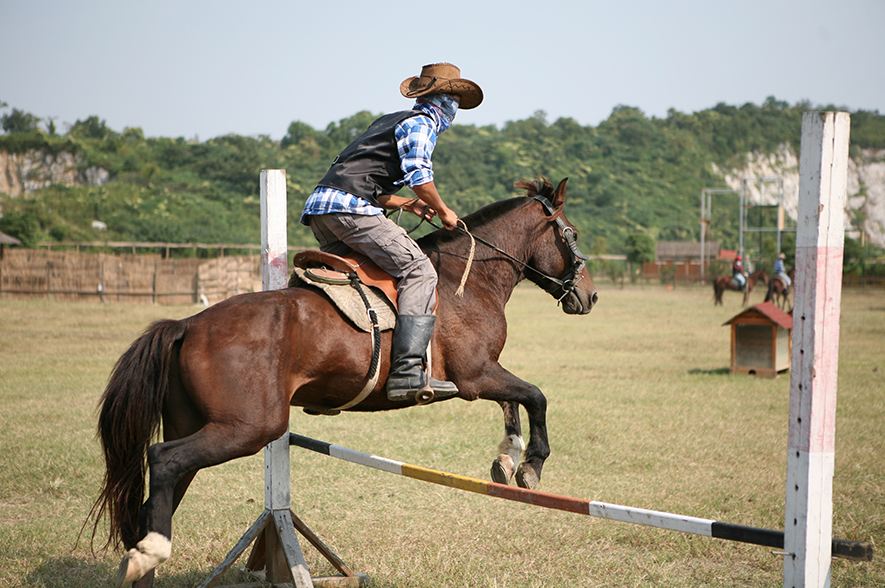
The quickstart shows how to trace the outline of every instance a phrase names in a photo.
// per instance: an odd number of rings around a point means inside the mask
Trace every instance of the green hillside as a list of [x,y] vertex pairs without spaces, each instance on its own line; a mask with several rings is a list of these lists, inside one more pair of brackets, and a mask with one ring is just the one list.
[[[570,176],[569,217],[582,229],[583,248],[600,252],[624,252],[629,235],[644,233],[656,239],[695,239],[697,234],[698,194],[703,187],[722,185],[713,168],[735,166],[748,151],[769,152],[786,143],[798,148],[802,112],[811,108],[809,104],[792,105],[770,98],[761,105],[720,105],[692,114],[670,111],[665,118],[649,117],[635,107],[619,106],[598,126],[582,126],[570,117],[549,121],[543,112],[500,126],[455,125],[441,137],[434,158],[437,183],[445,199],[461,214],[514,194],[513,183],[522,178],[545,175],[555,180]],[[102,186],[50,187],[15,198],[0,194],[0,229],[31,244],[44,240],[122,240],[228,242],[256,243],[258,233],[258,175],[261,168],[285,167],[289,177],[290,243],[304,245],[313,243],[311,234],[296,222],[301,205],[338,151],[373,120],[377,113],[360,112],[320,130],[298,121],[291,123],[283,139],[227,135],[200,142],[176,138],[145,138],[140,129],[114,131],[96,116],[77,122],[64,134],[32,115],[10,107],[3,109],[0,151],[23,153],[35,150],[74,153],[83,169],[96,165],[109,171],[111,180]],[[852,148],[885,148],[885,117],[875,112],[855,112],[852,117]],[[716,237],[733,246],[737,228],[722,227]],[[93,219],[101,219],[109,228],[100,234],[90,227]]]

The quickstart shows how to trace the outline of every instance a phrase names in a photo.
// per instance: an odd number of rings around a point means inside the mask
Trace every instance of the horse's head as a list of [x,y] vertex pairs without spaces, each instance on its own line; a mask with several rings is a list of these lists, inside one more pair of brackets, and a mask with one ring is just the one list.
[[531,204],[537,207],[539,227],[532,243],[525,273],[526,277],[552,295],[562,306],[564,312],[568,314],[588,314],[599,296],[586,267],[587,256],[580,251],[577,244],[577,231],[564,214],[567,178],[562,180],[554,190],[551,183],[546,179],[517,182],[516,187],[527,189],[527,197],[538,202]]

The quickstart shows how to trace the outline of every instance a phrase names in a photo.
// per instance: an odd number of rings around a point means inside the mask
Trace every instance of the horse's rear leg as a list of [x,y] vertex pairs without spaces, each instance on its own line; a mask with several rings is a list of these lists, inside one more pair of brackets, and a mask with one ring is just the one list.
[[258,427],[212,424],[205,426],[197,432],[181,439],[155,444],[148,449],[150,477],[149,497],[142,509],[144,538],[123,557],[118,573],[118,584],[123,585],[138,580],[137,586],[150,586],[152,578],[150,572],[171,555],[171,524],[172,514],[194,475],[200,469],[225,462],[235,458],[256,453],[268,442],[279,436],[287,425],[284,421],[282,428]]
[[509,484],[512,479],[517,467],[521,460],[525,445],[521,432],[521,427],[518,402],[512,401],[499,401],[504,414],[505,430],[505,435],[498,447],[499,454],[493,462],[491,468],[491,477],[493,481],[503,484]]

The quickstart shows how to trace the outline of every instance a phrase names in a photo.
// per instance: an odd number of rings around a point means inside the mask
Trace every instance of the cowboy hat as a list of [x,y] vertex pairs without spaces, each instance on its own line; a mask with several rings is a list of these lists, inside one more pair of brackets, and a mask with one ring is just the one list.
[[420,75],[407,78],[400,84],[400,92],[404,97],[413,98],[436,93],[445,93],[459,97],[459,109],[471,109],[476,107],[483,101],[483,93],[480,87],[474,82],[460,77],[460,69],[455,65],[448,63],[437,63],[423,66]]
[[783,260],[787,258],[786,257],[784,253],[782,251],[778,256],[778,258]]

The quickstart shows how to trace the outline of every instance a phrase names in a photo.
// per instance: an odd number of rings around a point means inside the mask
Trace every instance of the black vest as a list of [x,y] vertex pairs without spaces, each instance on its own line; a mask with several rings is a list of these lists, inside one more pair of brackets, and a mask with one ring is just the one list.
[[318,184],[338,189],[365,199],[378,206],[378,196],[397,192],[402,186],[394,183],[402,180],[404,176],[396,144],[395,129],[399,123],[413,116],[425,114],[423,112],[411,110],[384,115],[373,122],[363,134],[358,137],[335,158],[331,167]]

